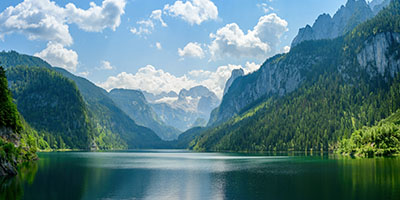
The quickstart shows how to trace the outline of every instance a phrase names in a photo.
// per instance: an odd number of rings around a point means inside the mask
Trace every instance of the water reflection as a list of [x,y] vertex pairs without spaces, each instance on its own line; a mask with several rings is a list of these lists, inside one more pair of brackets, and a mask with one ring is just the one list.
[[2,180],[0,199],[400,199],[400,158],[351,159],[344,157],[333,156],[328,154],[308,156],[293,154],[259,155],[216,153],[195,153],[184,151],[136,151],[132,152],[107,152],[97,153],[79,152],[57,153],[41,153],[39,161],[27,171],[23,171],[15,178],[6,181]]
[[24,185],[26,184],[31,185],[33,182],[38,169],[38,166],[36,162],[32,162],[28,163],[25,163],[20,167],[18,171],[18,175],[14,177],[0,177],[0,199],[3,200],[16,199],[20,199],[23,197],[24,189]]

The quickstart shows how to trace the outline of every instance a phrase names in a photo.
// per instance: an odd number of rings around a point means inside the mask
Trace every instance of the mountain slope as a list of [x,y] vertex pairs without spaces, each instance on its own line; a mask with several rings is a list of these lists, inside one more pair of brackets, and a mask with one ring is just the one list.
[[[78,77],[60,68],[53,68],[46,62],[36,57],[20,54],[13,51],[9,52],[0,52],[0,63],[8,63],[6,68],[12,69],[16,66],[21,65],[30,68],[37,66],[43,70],[46,69],[50,70],[49,74],[57,74],[58,79],[63,80],[67,78],[72,80],[70,86],[65,89],[73,90],[72,86],[76,84],[73,88],[82,96],[83,104],[80,100],[75,102],[77,105],[85,107],[86,121],[75,122],[79,117],[70,121],[70,117],[64,124],[73,124],[86,123],[88,127],[92,127],[88,134],[91,140],[83,140],[79,141],[79,147],[75,145],[68,147],[73,148],[83,148],[83,143],[87,143],[86,148],[90,146],[102,149],[140,148],[151,148],[160,146],[163,142],[155,133],[149,129],[138,125],[131,119],[108,97],[108,93],[84,78]],[[59,142],[60,138],[64,141],[59,132],[53,134],[58,137],[52,137],[53,133],[43,129],[43,134],[47,134],[45,140],[52,144],[52,148],[60,148]],[[38,80],[36,86],[42,85],[57,94],[57,87],[64,88],[57,81],[51,80],[51,77],[47,77],[48,81],[54,85]],[[40,89],[29,85],[32,81],[20,79],[19,82],[24,83],[34,93],[40,93]],[[69,103],[71,99],[60,94],[64,99],[58,98],[58,104],[67,108]],[[38,122],[38,124],[48,122],[55,120],[50,116],[55,113],[48,115],[38,116],[44,119],[43,122]],[[53,101],[49,99],[42,99],[43,105],[51,108]],[[63,130],[59,127],[56,131],[67,132],[73,132],[76,127]],[[67,113],[63,113],[59,116],[52,116],[59,120],[63,114],[69,115],[70,110],[66,109]],[[35,105],[26,100],[27,105],[21,105],[33,108]],[[43,111],[38,112],[37,110],[27,115],[39,115]],[[33,76],[29,78],[37,80],[37,77]],[[48,129],[48,127],[40,126],[43,128]],[[18,74],[24,76],[22,72]],[[54,72],[55,69],[58,73]],[[61,110],[55,111],[56,113]]]
[[32,143],[36,141],[34,141],[37,134],[31,134],[31,130],[21,118],[19,114],[15,105],[12,100],[11,93],[8,89],[8,81],[7,81],[4,69],[0,65],[0,178],[3,176],[13,175],[17,175],[17,166],[23,162],[30,161],[37,158],[35,153],[37,146]]
[[378,125],[370,127],[364,127],[360,129],[353,132],[350,138],[341,140],[338,148],[336,152],[343,154],[360,156],[364,157],[377,155],[380,156],[388,156],[400,153],[400,111],[398,111],[389,117],[381,121]]
[[[246,151],[323,149],[324,150],[333,149],[341,137],[347,137],[356,129],[360,128],[364,125],[372,125],[394,112],[400,108],[400,83],[398,73],[400,69],[400,0],[394,0],[388,8],[383,10],[374,18],[358,26],[344,37],[333,40],[310,41],[302,43],[292,49],[290,53],[276,56],[268,60],[257,72],[237,79],[224,97],[221,105],[218,110],[219,123],[214,123],[214,127],[204,132],[196,141],[195,150],[225,150]],[[225,119],[230,119],[228,122],[222,123]]]
[[56,142],[52,143],[52,148],[70,148],[87,149],[91,141],[93,131],[91,125],[88,120],[87,109],[85,104],[75,84],[75,83],[55,72],[45,68],[35,67],[22,67],[8,67],[7,74],[10,84],[10,88],[17,103],[18,109],[28,123],[37,130],[50,133],[55,138]]
[[384,1],[375,0],[368,5],[364,0],[348,0],[347,3],[338,10],[332,18],[329,14],[324,14],[320,15],[312,26],[307,25],[306,27],[300,29],[298,34],[292,42],[292,47],[297,45],[304,41],[326,39],[333,39],[343,35],[349,32],[359,24],[371,18],[375,15],[388,4],[388,0]]
[[145,127],[139,126],[124,112],[115,104],[104,89],[100,88],[86,79],[74,75],[61,68],[55,68],[55,70],[59,72],[76,83],[86,102],[89,110],[91,120],[100,134],[105,136],[105,140],[104,143],[107,144],[110,139],[107,138],[120,140],[114,137],[116,133],[131,149],[138,148],[154,148],[159,147],[162,143],[161,139],[151,130]]
[[132,119],[138,124],[149,128],[153,130],[161,139],[166,140],[172,140],[176,139],[180,133],[180,131],[172,127],[165,125],[149,105],[141,91],[122,89],[114,89],[109,92],[109,95],[114,102]]

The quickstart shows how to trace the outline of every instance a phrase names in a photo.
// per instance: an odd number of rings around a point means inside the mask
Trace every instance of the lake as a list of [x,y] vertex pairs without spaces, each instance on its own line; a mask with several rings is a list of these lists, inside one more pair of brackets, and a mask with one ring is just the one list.
[[187,151],[169,150],[149,150],[143,151],[109,152],[63,152],[39,153],[39,160],[22,168],[18,176],[10,179],[1,179],[1,199],[69,199],[186,199],[289,199],[400,199],[400,158],[378,158],[356,159],[327,154],[310,155],[289,153],[283,154],[246,154],[224,153],[199,153]]

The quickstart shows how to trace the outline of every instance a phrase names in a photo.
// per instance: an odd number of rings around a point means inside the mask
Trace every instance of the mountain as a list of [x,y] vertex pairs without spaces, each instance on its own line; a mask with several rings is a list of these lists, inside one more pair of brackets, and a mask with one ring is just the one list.
[[359,24],[371,18],[375,15],[384,7],[388,5],[389,0],[376,0],[372,1],[369,5],[363,0],[348,0],[346,4],[339,9],[332,18],[329,14],[323,14],[319,16],[312,26],[307,25],[306,27],[300,29],[298,34],[292,42],[292,47],[293,47],[304,41],[312,40],[329,39],[333,39],[343,35],[349,32]]
[[375,15],[381,10],[385,7],[389,5],[390,1],[391,0],[374,0],[369,3],[369,6]]
[[142,92],[140,91],[124,89],[114,89],[109,92],[109,95],[114,102],[132,119],[139,125],[147,127],[151,129],[162,139],[167,141],[177,139],[180,131],[172,127],[165,125],[153,110],[146,100]]
[[167,93],[163,93],[159,95],[150,94],[146,92],[144,92],[145,97],[149,102],[152,108],[165,124],[172,126],[178,129],[183,131],[188,129],[197,124],[196,120],[200,118],[205,119],[203,120],[208,121],[211,111],[216,107],[217,107],[220,101],[216,95],[205,87],[203,86],[197,86],[187,90],[183,89],[177,94],[173,92]]
[[228,91],[230,87],[234,81],[235,80],[239,77],[243,76],[244,74],[244,73],[243,69],[236,69],[232,71],[231,76],[227,81],[225,85],[225,86],[223,94],[225,95]]
[[39,138],[36,132],[32,133],[32,129],[24,122],[17,110],[17,108],[13,101],[11,93],[8,89],[8,83],[4,69],[0,65],[0,178],[4,176],[15,175],[17,174],[17,168],[21,163],[33,160],[37,158],[36,153],[35,155],[37,145],[33,143],[37,142],[33,138]]
[[177,149],[186,149],[193,148],[193,145],[196,143],[191,142],[198,136],[206,129],[202,127],[194,127],[190,129],[189,129],[180,135],[179,136],[177,140],[173,141],[173,147]]
[[[3,63],[7,69],[7,74],[14,75],[9,77],[10,86],[16,94],[15,97],[22,115],[26,118],[27,122],[40,131],[40,135],[45,138],[39,142],[49,142],[52,148],[74,148],[85,149],[89,148],[110,149],[135,148],[156,148],[163,144],[162,140],[150,129],[138,125],[115,104],[108,95],[107,91],[97,86],[84,78],[78,77],[60,68],[51,67],[48,63],[36,57],[20,54],[14,51],[8,52],[0,52],[0,63]],[[14,67],[19,65],[28,67]],[[31,103],[36,101],[40,104]],[[41,144],[41,149],[45,146]]]
[[126,147],[131,149],[142,148],[156,148],[163,144],[162,140],[150,129],[136,124],[124,111],[122,111],[110,97],[106,90],[101,88],[84,78],[76,76],[61,68],[53,68],[58,72],[75,82],[79,89],[87,105],[89,112],[91,121],[94,125],[99,135],[96,143],[104,146],[108,149],[113,147],[115,144],[119,148]]
[[388,116],[400,108],[400,81],[399,77],[400,65],[400,12],[400,0],[393,0],[389,6],[385,8],[373,18],[361,24],[344,36],[331,40],[321,40],[304,42],[294,47],[289,53],[278,55],[267,60],[258,71],[236,79],[223,99],[221,105],[214,113],[212,126],[201,134],[195,141],[194,150],[234,151],[298,150],[306,150],[313,149],[322,150],[335,149],[339,138],[348,137],[355,130],[365,125],[371,126]]
[[74,82],[64,77],[60,74],[47,68],[37,67],[11,67],[7,69],[7,76],[9,81],[10,89],[16,102],[18,110],[29,124],[35,129],[41,132],[51,133],[53,139],[49,142],[53,148],[59,148],[88,149],[91,141],[93,130],[89,122],[88,111],[81,95]]

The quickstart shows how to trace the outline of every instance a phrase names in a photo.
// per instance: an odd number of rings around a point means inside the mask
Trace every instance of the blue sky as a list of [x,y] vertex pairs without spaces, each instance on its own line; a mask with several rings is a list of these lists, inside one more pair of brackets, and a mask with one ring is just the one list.
[[[40,56],[52,64],[63,67],[76,74],[83,76],[107,89],[118,87],[147,90],[154,93],[170,90],[178,91],[182,88],[188,88],[202,83],[220,96],[221,90],[232,69],[242,67],[251,72],[268,57],[285,50],[285,46],[289,46],[299,29],[307,24],[312,24],[319,14],[325,13],[334,14],[347,0],[228,0],[121,0],[95,0],[90,6],[90,1],[76,0],[56,0],[55,2],[47,0],[35,0],[15,1],[1,0],[0,5],[0,38],[0,50],[15,50],[22,53]],[[56,20],[52,22],[46,21],[46,26],[36,28],[32,31],[28,28],[21,28],[21,21],[13,21],[9,19],[16,16],[24,16],[29,25],[38,25],[40,21],[54,15]],[[229,46],[226,40],[230,38],[241,44]],[[198,11],[185,12],[184,7],[190,6]],[[238,35],[230,35],[243,31],[244,36],[238,39]],[[151,33],[138,33],[141,27]],[[12,5],[12,13],[4,11]],[[35,10],[42,13],[37,16],[32,14]],[[68,33],[72,40],[65,39]],[[107,9],[106,4],[114,7]],[[33,15],[26,18],[26,13]],[[95,8],[99,11],[96,16]]]

